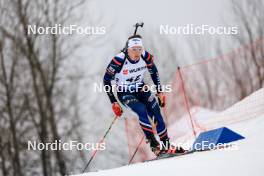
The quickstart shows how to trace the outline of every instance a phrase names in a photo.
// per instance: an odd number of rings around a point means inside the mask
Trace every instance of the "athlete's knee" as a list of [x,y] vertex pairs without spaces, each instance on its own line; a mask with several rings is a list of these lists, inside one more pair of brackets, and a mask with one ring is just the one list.
[[136,107],[136,111],[139,116],[143,117],[147,116],[147,111],[145,105],[141,104]]

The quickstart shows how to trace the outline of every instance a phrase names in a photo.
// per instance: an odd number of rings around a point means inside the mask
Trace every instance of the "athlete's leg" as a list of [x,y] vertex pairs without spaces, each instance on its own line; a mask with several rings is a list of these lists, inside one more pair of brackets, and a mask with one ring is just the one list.
[[133,94],[119,93],[118,92],[118,97],[122,104],[123,104],[131,109],[138,115],[139,119],[139,123],[147,139],[151,138],[152,135],[153,137],[153,132],[151,124],[148,118],[147,110],[145,105],[136,98]]
[[158,103],[154,95],[153,96],[149,90],[148,92],[144,92],[140,93],[139,97],[141,97],[140,100],[141,101],[146,105],[148,112],[151,112],[152,115],[153,113],[154,121],[157,125],[156,126],[157,132],[160,138],[160,140],[162,143],[160,150],[161,152],[158,154],[163,153],[182,153],[186,151],[183,148],[179,147],[173,147],[170,143],[169,138],[167,133],[167,129],[162,116],[160,110]]
[[141,102],[145,104],[150,115],[151,113],[153,116],[154,123],[156,124],[156,129],[161,141],[165,140],[168,138],[167,129],[165,123],[161,114],[159,105],[154,95],[149,91],[147,92],[143,92],[137,93],[141,95],[140,96],[138,95]]

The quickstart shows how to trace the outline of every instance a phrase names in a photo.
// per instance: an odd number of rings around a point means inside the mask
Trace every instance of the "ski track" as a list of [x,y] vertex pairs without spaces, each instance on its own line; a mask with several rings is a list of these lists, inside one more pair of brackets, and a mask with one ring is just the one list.
[[[76,176],[141,176],[145,175],[158,176],[172,176],[179,175],[192,176],[196,175],[209,176],[213,175],[216,176],[230,175],[249,176],[249,175],[260,176],[264,175],[263,165],[264,161],[264,137],[263,133],[264,127],[264,90],[263,88],[237,103],[228,109],[220,113],[225,115],[215,119],[215,124],[211,118],[210,123],[206,123],[209,127],[214,128],[225,126],[245,137],[246,139],[234,142],[235,146],[227,150],[220,149],[211,151],[197,152],[191,154],[175,157],[159,160],[133,164],[128,166],[124,166],[117,168],[95,172],[91,172],[83,174],[75,175]],[[249,118],[248,118],[243,114],[255,114]],[[252,103],[253,101],[256,108],[246,108],[248,107],[252,107]],[[243,119],[239,120],[238,121],[240,113]],[[237,107],[240,111],[234,111]]]

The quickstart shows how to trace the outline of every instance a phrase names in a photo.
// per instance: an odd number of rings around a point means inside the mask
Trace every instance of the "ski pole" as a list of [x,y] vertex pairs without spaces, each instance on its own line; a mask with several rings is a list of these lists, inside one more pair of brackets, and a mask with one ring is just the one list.
[[[133,160],[136,154],[144,139],[144,136],[143,136],[137,147],[132,156],[130,160],[129,159],[129,163],[130,165]],[[150,119],[150,116],[149,119],[150,123],[151,121],[152,126],[155,126],[156,128],[156,125],[154,121],[154,119]],[[155,132],[153,131],[152,131],[153,133]]]
[[128,150],[129,157],[131,157],[130,143],[129,140],[129,132],[128,125],[128,121],[126,117],[124,117],[125,121],[125,128],[127,140]]
[[[119,117],[115,117],[111,123],[108,129],[102,138],[99,142],[100,143],[102,143],[106,137],[113,125],[118,118]],[[95,156],[97,152],[97,150],[95,150],[92,155],[85,167],[82,172],[83,174],[86,169],[88,167]]]
[[129,159],[129,163],[130,165],[133,160],[138,150],[144,139],[144,137],[142,137],[142,138],[136,149],[133,154],[130,160]]

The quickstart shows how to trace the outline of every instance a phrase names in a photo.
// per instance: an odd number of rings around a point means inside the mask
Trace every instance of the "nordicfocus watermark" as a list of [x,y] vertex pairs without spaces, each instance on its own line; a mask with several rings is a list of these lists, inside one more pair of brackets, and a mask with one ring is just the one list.
[[93,83],[93,88],[94,92],[110,92],[114,91],[119,92],[149,92],[149,91],[153,92],[157,92],[158,89],[161,92],[167,93],[172,91],[172,85],[170,84],[158,86],[154,85],[148,85],[140,83],[136,83],[132,85],[115,85],[117,84],[109,85],[105,85],[102,83]]
[[224,143],[220,143],[216,144],[212,142],[208,141],[203,141],[200,143],[195,143],[193,146],[193,144],[189,142],[183,143],[176,143],[178,144],[171,142],[170,144],[172,145],[170,145],[167,143],[164,144],[162,141],[160,144],[160,148],[168,150],[169,148],[172,149],[176,149],[180,146],[185,149],[190,148],[191,145],[191,150],[201,151],[210,150],[218,149],[223,150],[238,150],[238,148],[237,144],[233,143],[233,144]]
[[66,151],[71,150],[105,150],[106,148],[106,147],[105,143],[81,143],[77,141],[62,142],[61,140],[55,140],[54,142],[46,143],[39,142],[35,141],[28,141],[27,145],[27,149],[30,150],[40,150],[38,151],[47,150],[62,150]]
[[219,26],[205,25],[201,25],[187,24],[185,25],[174,26],[166,25],[160,25],[160,34],[163,35],[237,35],[238,33],[238,27],[236,26]]
[[30,35],[37,35],[35,34],[42,35],[52,34],[59,35],[70,35],[74,34],[83,35],[104,35],[106,32],[106,27],[104,26],[86,26],[86,27],[75,25],[64,26],[60,24],[56,24],[53,26],[45,26],[47,27],[42,26],[32,25],[28,25],[27,30],[27,34]]

